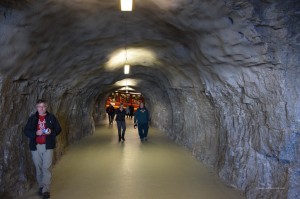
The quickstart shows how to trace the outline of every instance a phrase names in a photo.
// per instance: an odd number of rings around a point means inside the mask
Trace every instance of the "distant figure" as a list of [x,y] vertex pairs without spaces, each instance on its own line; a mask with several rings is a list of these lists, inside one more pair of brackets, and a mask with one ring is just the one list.
[[[119,108],[119,109],[116,110],[116,119],[118,131],[118,139],[120,143],[121,139],[124,141],[125,141],[125,137],[123,136],[125,136],[126,126],[125,119],[126,111],[123,107],[123,104],[121,104]],[[121,131],[122,129],[122,133],[121,135]]]
[[140,105],[138,109],[136,111],[134,117],[134,123],[135,127],[137,124],[138,128],[139,135],[141,142],[146,141],[147,141],[148,130],[149,126],[149,119],[150,119],[149,115],[149,111],[145,108],[143,103],[140,103]]
[[24,129],[24,133],[29,139],[29,145],[31,152],[36,171],[36,177],[38,184],[39,188],[38,193],[44,198],[42,199],[50,198],[50,194],[51,172],[52,161],[53,155],[53,150],[56,144],[56,137],[61,131],[61,127],[55,116],[47,111],[47,105],[45,100],[38,100],[36,104],[37,112],[30,116]]
[[128,118],[130,114],[130,109],[128,105],[127,104],[126,111],[126,118]]
[[130,118],[131,120],[134,114],[134,106],[132,104],[129,106],[130,112]]
[[109,125],[113,124],[114,114],[115,116],[115,110],[113,106],[112,105],[111,103],[109,106],[110,107],[107,107],[106,111],[109,117]]

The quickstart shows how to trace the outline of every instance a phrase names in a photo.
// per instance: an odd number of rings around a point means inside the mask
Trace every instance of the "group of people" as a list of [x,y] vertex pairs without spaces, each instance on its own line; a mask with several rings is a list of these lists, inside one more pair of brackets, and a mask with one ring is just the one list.
[[[115,114],[116,115],[116,119],[118,131],[118,142],[125,141],[125,134],[126,128],[125,117],[127,114],[127,107],[125,110],[122,103],[119,108],[115,110],[113,106],[110,103],[109,107],[107,107],[106,111],[108,115],[109,119],[109,125],[112,125],[114,118]],[[150,119],[149,112],[142,102],[139,107],[136,111],[134,115],[134,128],[138,127],[138,131],[141,142],[146,141],[148,140],[147,135],[148,135],[149,123]],[[132,108],[132,113],[130,108],[129,107],[131,117],[131,119],[133,114],[133,110]]]
[[[111,103],[106,109],[106,111],[109,117],[109,125],[112,125],[113,123],[114,118],[116,113],[116,111],[112,105]],[[134,114],[134,107],[131,103],[131,105],[127,106],[125,110],[126,119],[127,118],[133,119],[132,118]],[[122,106],[122,110],[124,108],[123,104]]]
[[[47,111],[47,103],[45,100],[39,99],[36,104],[37,111],[29,117],[29,118],[24,129],[24,133],[29,139],[29,147],[31,151],[33,162],[35,166],[37,183],[39,187],[38,192],[44,199],[50,198],[50,185],[52,176],[51,171],[53,156],[53,151],[56,145],[56,136],[59,135],[62,129],[58,121],[55,116]],[[143,103],[141,103],[139,108],[136,111],[134,115],[134,127],[138,126],[138,130],[141,141],[147,141],[148,130],[149,126],[148,123],[150,119],[149,116],[149,111],[145,108]],[[118,130],[118,137],[119,143],[121,140],[125,141],[125,134],[126,128],[125,117],[128,112],[124,108],[122,104],[116,111],[112,105],[107,108],[107,112],[109,116],[109,124],[111,125],[114,119],[114,115],[116,115],[116,118]],[[129,113],[132,119],[133,113],[133,105],[132,108],[129,107],[130,112]]]

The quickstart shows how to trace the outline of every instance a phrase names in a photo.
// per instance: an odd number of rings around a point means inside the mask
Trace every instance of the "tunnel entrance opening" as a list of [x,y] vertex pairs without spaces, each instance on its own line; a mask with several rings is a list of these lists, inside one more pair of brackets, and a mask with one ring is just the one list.
[[134,110],[136,110],[141,102],[145,103],[145,100],[142,94],[143,93],[138,92],[135,90],[128,87],[124,88],[122,88],[111,93],[106,99],[105,105],[106,107],[107,108],[110,104],[115,107],[113,108],[118,108],[122,103],[125,109],[126,108],[129,106],[133,106],[134,108]]
[[94,108],[94,121],[97,126],[101,124],[108,119],[108,110],[111,104],[115,110],[119,109],[122,104],[126,112],[127,117],[133,118],[134,113],[139,107],[140,103],[145,103],[147,101],[144,96],[139,90],[136,85],[133,79],[123,79],[107,87],[113,86],[108,91],[100,93],[98,95],[96,98]]

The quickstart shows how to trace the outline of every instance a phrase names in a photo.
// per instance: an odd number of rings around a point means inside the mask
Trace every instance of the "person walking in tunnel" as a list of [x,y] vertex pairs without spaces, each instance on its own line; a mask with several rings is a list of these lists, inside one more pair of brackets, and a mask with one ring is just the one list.
[[127,119],[130,115],[130,109],[128,105],[127,104],[126,111],[126,117]]
[[110,107],[107,107],[106,111],[109,117],[109,125],[113,124],[113,120],[115,115],[115,110],[113,106],[112,105],[111,103],[109,106]]
[[137,124],[138,128],[138,131],[141,142],[146,141],[148,140],[147,135],[148,135],[149,123],[150,118],[149,116],[149,112],[142,102],[141,102],[139,107],[136,111],[134,117],[134,123],[135,127]]
[[50,198],[50,191],[51,175],[52,177],[51,170],[53,153],[56,143],[56,137],[61,131],[61,127],[58,121],[55,116],[47,111],[47,104],[45,100],[39,99],[36,104],[37,112],[30,116],[24,129],[24,133],[29,139],[29,145],[31,152],[36,171],[36,176],[37,182],[39,186],[39,194],[43,196],[43,199]]
[[[121,139],[124,141],[125,141],[125,137],[123,136],[125,136],[126,126],[125,119],[126,111],[123,107],[123,104],[121,104],[119,108],[119,109],[116,110],[116,119],[118,131],[118,139],[120,143]],[[121,135],[121,131],[122,129],[122,133]]]
[[131,120],[134,114],[134,106],[132,104],[129,106],[130,112],[130,118]]

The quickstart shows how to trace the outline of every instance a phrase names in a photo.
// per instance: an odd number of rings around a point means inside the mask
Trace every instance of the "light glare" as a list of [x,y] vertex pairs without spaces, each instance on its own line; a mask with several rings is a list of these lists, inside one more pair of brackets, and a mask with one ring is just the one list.
[[124,74],[129,74],[130,70],[130,65],[124,65]]
[[[120,49],[113,52],[112,54],[108,55],[108,60],[105,65],[105,68],[111,71],[112,71],[121,67],[124,67],[124,64],[127,64],[135,66],[140,65],[151,67],[155,65],[160,65],[159,61],[157,60],[156,55],[152,50],[144,48],[130,48],[128,49],[127,50],[127,56],[126,56],[126,52],[124,49]],[[128,58],[126,59],[128,60],[124,60],[124,56]]]
[[121,11],[132,11],[132,0],[121,0]]

